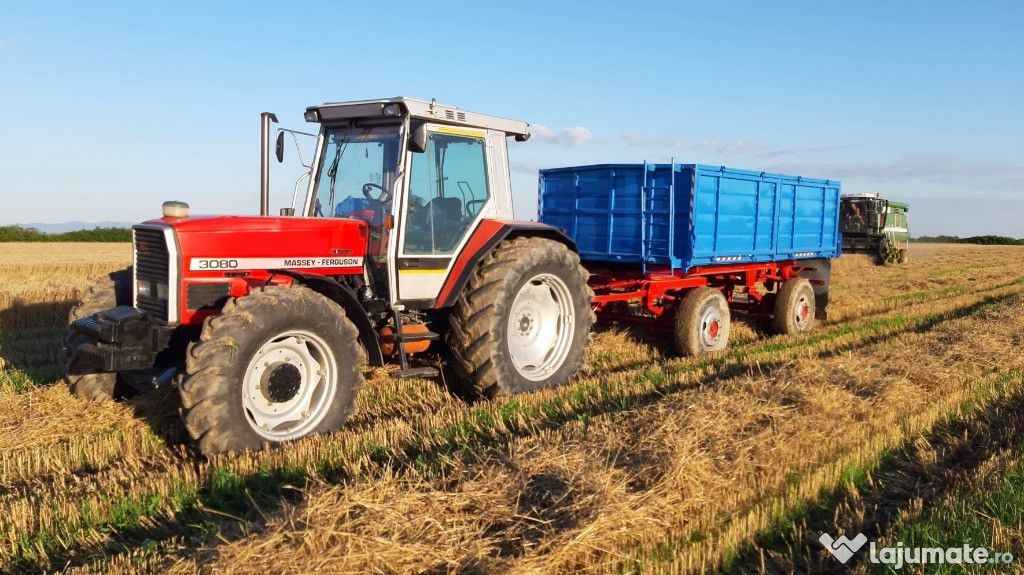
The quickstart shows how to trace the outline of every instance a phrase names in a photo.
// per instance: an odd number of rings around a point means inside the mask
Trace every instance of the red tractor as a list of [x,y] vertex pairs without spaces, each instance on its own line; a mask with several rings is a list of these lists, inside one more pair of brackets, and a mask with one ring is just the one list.
[[[506,138],[528,139],[528,124],[406,97],[319,105],[306,109],[305,120],[320,125],[305,201],[269,215],[270,124],[277,118],[263,114],[261,216],[189,216],[186,203],[165,202],[163,218],[133,226],[134,265],[90,289],[82,303],[72,311],[61,357],[62,371],[74,394],[90,400],[111,399],[177,380],[185,426],[204,454],[244,449],[340,429],[354,410],[356,394],[363,384],[362,365],[396,364],[395,378],[438,376],[436,366],[410,367],[409,355],[426,350],[432,340],[444,340],[442,352],[459,380],[478,395],[493,396],[562,385],[580,369],[594,318],[591,305],[594,296],[572,241],[557,229],[543,224],[513,221]],[[282,157],[284,129],[277,137],[277,157]]]

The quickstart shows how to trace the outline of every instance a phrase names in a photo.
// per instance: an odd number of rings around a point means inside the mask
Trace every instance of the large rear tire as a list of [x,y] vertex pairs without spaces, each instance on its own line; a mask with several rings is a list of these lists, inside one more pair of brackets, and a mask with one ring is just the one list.
[[187,353],[186,376],[180,387],[185,426],[204,454],[259,448],[265,444],[292,440],[309,434],[330,432],[341,428],[354,409],[357,392],[364,382],[360,366],[363,360],[357,330],[340,306],[318,293],[301,286],[271,286],[242,297],[229,300],[220,314],[205,321],[199,341],[190,345]]
[[783,282],[776,296],[773,321],[774,331],[778,334],[783,335],[800,334],[810,332],[813,328],[816,313],[815,308],[816,304],[814,291],[809,281],[804,278],[793,278]]
[[708,287],[698,287],[688,291],[678,304],[675,319],[674,342],[677,353],[684,356],[696,356],[706,353],[724,350],[727,346],[730,332],[731,316],[726,299],[720,290]]
[[[62,348],[58,357],[60,373],[73,395],[91,401],[104,401],[131,395],[130,387],[118,382],[117,373],[107,372],[100,372],[82,363],[78,356],[80,345],[97,343],[94,338],[76,332],[69,326],[62,335]],[[111,273],[106,277],[98,280],[83,293],[81,302],[69,311],[69,324],[99,312],[114,308],[120,305],[132,305],[132,285],[133,269],[129,268]]]
[[595,317],[590,307],[593,295],[578,256],[561,243],[543,238],[516,238],[500,243],[477,267],[453,307],[447,339],[455,374],[472,394],[484,396],[508,395],[563,385],[576,374],[582,365]]

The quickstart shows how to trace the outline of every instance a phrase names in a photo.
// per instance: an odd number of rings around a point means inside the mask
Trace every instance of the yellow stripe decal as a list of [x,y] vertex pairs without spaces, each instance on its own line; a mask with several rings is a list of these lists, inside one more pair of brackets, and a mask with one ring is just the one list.
[[449,128],[443,127],[437,127],[436,131],[453,134],[462,135],[472,136],[477,137],[485,137],[486,133],[482,132]]

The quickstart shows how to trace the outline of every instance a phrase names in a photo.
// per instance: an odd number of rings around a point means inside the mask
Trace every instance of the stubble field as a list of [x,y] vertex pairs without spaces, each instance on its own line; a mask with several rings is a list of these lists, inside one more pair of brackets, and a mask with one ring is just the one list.
[[[705,358],[675,358],[666,340],[625,329],[598,329],[582,374],[566,388],[472,404],[449,393],[442,381],[391,381],[384,370],[370,370],[355,415],[340,434],[306,439],[266,452],[204,458],[191,449],[177,415],[177,392],[172,387],[128,402],[96,404],[74,399],[56,379],[55,355],[69,307],[94,278],[129,265],[131,246],[102,244],[1,244],[0,254],[0,571],[96,573],[513,573],[761,571],[774,572],[840,571],[816,540],[823,530],[891,539],[900,527],[930,514],[962,486],[975,486],[1017,464],[1024,443],[1015,432],[1024,412],[1024,249],[1012,247],[914,245],[909,265],[878,267],[865,256],[845,256],[834,263],[830,318],[805,337],[768,337],[756,318],[737,318],[728,352]],[[1017,550],[1024,544],[1021,527],[992,516],[985,545]],[[852,569],[866,573],[875,567],[855,558]]]

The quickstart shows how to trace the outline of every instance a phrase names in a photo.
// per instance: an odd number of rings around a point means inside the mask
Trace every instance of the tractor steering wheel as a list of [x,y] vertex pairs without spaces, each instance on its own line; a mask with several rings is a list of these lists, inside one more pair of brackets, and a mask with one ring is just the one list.
[[[382,203],[386,203],[391,200],[391,193],[381,186],[373,183],[367,183],[362,186],[362,193],[367,199],[379,201]],[[374,187],[380,190],[380,194],[376,197],[371,195],[371,191]]]

